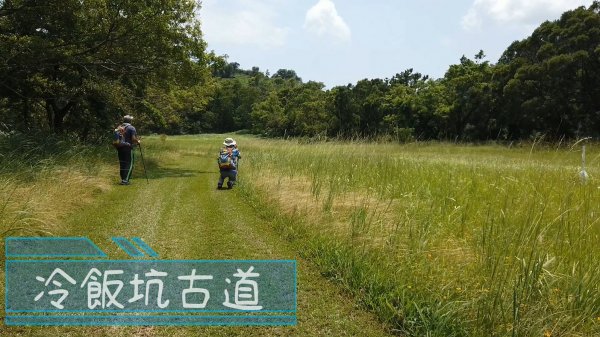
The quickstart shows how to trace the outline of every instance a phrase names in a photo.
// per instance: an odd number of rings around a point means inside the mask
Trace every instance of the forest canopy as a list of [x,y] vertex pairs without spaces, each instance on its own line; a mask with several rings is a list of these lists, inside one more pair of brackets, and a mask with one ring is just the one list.
[[543,22],[528,38],[510,44],[496,63],[491,63],[482,51],[470,58],[465,56],[449,67],[443,78],[435,79],[409,68],[385,79],[364,79],[355,83],[328,89],[320,82],[304,81],[293,69],[280,69],[272,74],[255,67],[249,70],[241,69],[239,64],[207,50],[197,13],[202,8],[193,0],[167,0],[146,2],[122,0],[0,0],[0,132],[36,132],[77,135],[82,140],[104,136],[124,114],[134,114],[143,133],[182,134],[244,130],[267,136],[389,137],[399,141],[418,139],[503,140],[526,139],[543,135],[551,139],[598,136],[600,132],[600,3],[567,11],[558,20]]

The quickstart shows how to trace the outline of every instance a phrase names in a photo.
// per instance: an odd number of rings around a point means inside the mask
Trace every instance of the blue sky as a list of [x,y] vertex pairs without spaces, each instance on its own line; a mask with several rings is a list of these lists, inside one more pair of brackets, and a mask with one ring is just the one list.
[[589,6],[594,0],[456,0],[452,1],[432,0],[411,1],[393,0],[203,0],[199,14],[205,39],[209,49],[220,55],[227,54],[230,62],[238,62],[245,70],[257,65],[262,71],[269,70],[271,74],[282,68],[294,70],[305,81],[313,80],[323,82],[329,87],[354,83],[365,78],[388,78],[408,68],[438,78],[443,76],[449,65],[458,63],[462,55],[472,58],[481,48],[493,64],[511,42],[526,38],[542,21],[558,19],[564,11],[581,6]]

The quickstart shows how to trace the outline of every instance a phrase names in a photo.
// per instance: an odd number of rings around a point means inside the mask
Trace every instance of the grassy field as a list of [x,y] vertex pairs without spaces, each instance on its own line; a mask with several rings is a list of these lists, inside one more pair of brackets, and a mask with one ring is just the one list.
[[[144,155],[148,168],[149,184],[143,177],[140,164],[134,175],[134,179],[131,186],[119,186],[116,155],[111,148],[90,150],[74,149],[69,151],[58,149],[55,156],[42,149],[32,149],[33,156],[28,155],[26,161],[16,153],[0,175],[0,181],[4,190],[0,202],[0,230],[5,236],[87,236],[113,259],[128,259],[127,255],[109,240],[112,236],[140,237],[159,253],[161,259],[296,259],[298,268],[298,325],[294,327],[88,327],[8,327],[0,322],[0,336],[295,336],[389,336],[389,331],[373,314],[360,309],[347,293],[320,275],[316,266],[302,258],[290,243],[283,239],[275,229],[274,221],[247,203],[241,190],[222,191],[216,190],[217,176],[216,157],[223,138],[219,136],[169,138],[165,143],[157,138],[149,138],[144,143]],[[4,254],[2,254],[0,270],[0,303],[4,308]],[[0,248],[4,252],[4,239]]]
[[581,144],[555,147],[530,144],[518,147],[457,145],[419,143],[406,145],[355,143],[332,143],[304,144],[300,141],[284,141],[248,139],[240,141],[246,153],[244,176],[268,204],[278,204],[287,218],[299,223],[288,230],[309,258],[319,264],[328,276],[339,281],[382,319],[404,334],[418,336],[600,336],[600,182],[596,178],[600,171],[598,146],[588,146],[587,170],[591,177],[587,184],[582,184],[578,175],[581,163]]
[[412,336],[600,336],[600,180],[600,153],[597,146],[588,146],[587,170],[591,178],[585,185],[579,179],[581,146],[478,146],[431,143],[398,144],[350,143],[309,143],[236,136],[242,155],[239,186],[232,191],[216,191],[215,155],[223,136],[148,137],[143,144],[151,183],[146,183],[138,166],[133,186],[117,186],[116,158],[110,150],[65,150],[54,156],[38,150],[23,163],[17,155],[0,172],[0,230],[4,235],[88,236],[113,258],[127,257],[110,242],[110,236],[141,237],[167,259],[298,259],[298,327],[288,328],[49,328],[0,328],[0,335],[41,335],[186,336],[198,335],[313,336],[379,336],[391,333]]

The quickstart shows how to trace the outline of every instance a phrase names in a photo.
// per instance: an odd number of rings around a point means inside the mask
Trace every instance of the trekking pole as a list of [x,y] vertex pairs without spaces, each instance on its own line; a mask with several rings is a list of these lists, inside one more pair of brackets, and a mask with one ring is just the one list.
[[586,148],[585,141],[586,141],[592,138],[590,137],[586,137],[576,142],[571,148],[572,149],[578,144],[581,142],[584,142],[584,145],[582,147],[582,161],[581,168],[582,168],[579,174],[581,181],[582,184],[586,184],[588,182],[589,176],[585,169],[586,155]]
[[147,174],[146,167],[144,159],[143,154],[141,143],[138,143],[139,148],[141,157],[144,170],[145,175],[147,182],[148,184],[149,182]]
[[589,176],[587,172],[586,173],[585,165],[586,147],[584,144],[582,147],[582,169],[580,172],[580,177],[582,184],[586,184],[588,180]]

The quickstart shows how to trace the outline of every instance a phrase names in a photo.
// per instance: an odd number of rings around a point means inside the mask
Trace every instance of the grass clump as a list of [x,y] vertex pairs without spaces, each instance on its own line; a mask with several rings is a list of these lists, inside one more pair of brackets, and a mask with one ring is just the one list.
[[58,219],[70,211],[76,206],[91,201],[93,196],[110,188],[111,150],[108,146],[85,145],[66,137],[60,137],[53,135],[29,135],[12,133],[0,135],[0,231],[5,236],[32,235],[50,236],[59,230]]

